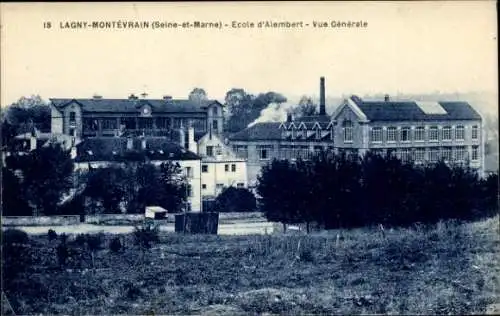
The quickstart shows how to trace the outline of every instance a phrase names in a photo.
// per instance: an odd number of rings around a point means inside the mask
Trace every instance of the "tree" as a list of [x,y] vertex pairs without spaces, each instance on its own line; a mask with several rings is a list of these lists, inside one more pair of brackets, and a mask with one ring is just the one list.
[[115,166],[108,167],[94,169],[89,171],[89,175],[86,186],[84,191],[84,195],[95,201],[101,202],[104,213],[121,213],[120,203],[126,201],[127,186],[129,182],[130,178],[126,171],[122,168]]
[[199,102],[209,99],[207,97],[207,94],[203,88],[199,88],[195,87],[190,93],[188,99],[192,101]]
[[39,95],[34,95],[30,97],[22,97],[17,101],[12,104],[5,109],[5,120],[16,128],[16,133],[20,133],[33,127],[35,127],[42,131],[50,131],[51,125],[51,112],[50,107],[47,102],[42,99]]
[[242,88],[233,88],[226,93],[225,101],[228,109],[228,114],[229,116],[226,120],[226,130],[230,132],[237,132],[247,127],[252,122],[260,116],[262,110],[269,106],[272,103],[281,104],[288,100],[281,94],[274,92],[261,93],[256,96],[246,93]]
[[4,167],[2,169],[2,188],[1,192],[2,210],[2,216],[28,216],[32,215],[32,210],[25,199],[23,187],[22,187],[19,179],[12,170]]
[[313,101],[311,97],[306,96],[302,96],[297,107],[293,110],[293,114],[297,117],[308,116],[316,115],[317,113],[317,106]]
[[299,171],[292,163],[287,160],[273,160],[271,164],[263,167],[261,174],[258,178],[257,192],[262,198],[261,210],[269,221],[280,222],[284,224],[297,223],[302,222],[301,211],[303,204],[303,193],[302,189],[307,187],[300,182],[302,178]]
[[242,188],[228,187],[219,195],[217,197],[215,202],[216,208],[219,212],[253,212],[257,210],[256,200],[255,196],[246,188]]
[[38,148],[29,154],[20,167],[24,179],[22,183],[26,191],[26,197],[33,208],[35,215],[43,214],[50,215],[57,212],[57,207],[63,195],[69,192],[73,185],[72,178],[74,165],[69,152],[65,150],[58,144],[52,144],[52,145]]

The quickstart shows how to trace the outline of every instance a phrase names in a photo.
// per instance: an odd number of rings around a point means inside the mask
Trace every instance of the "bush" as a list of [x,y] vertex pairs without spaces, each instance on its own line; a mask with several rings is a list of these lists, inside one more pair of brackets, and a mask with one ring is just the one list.
[[28,244],[29,242],[29,238],[27,233],[21,230],[17,229],[8,229],[3,232],[2,240],[3,238],[2,242],[4,246],[16,244]]
[[20,273],[26,272],[33,262],[30,244],[30,240],[26,232],[16,229],[8,229],[3,232],[2,243],[2,274],[4,283],[8,284],[10,282],[15,280],[17,275]]
[[120,238],[117,236],[112,238],[109,244],[109,248],[112,252],[116,253],[122,250],[123,247]]
[[134,243],[144,249],[144,248],[147,249],[151,248],[152,244],[159,241],[158,231],[158,227],[154,226],[145,225],[141,227],[135,227],[135,229],[133,235],[134,239]]
[[57,239],[58,237],[57,233],[54,230],[50,229],[48,231],[48,237],[49,241],[52,241]]
[[229,187],[222,192],[216,199],[216,207],[217,211],[222,212],[254,212],[257,208],[255,196],[246,188],[239,188]]

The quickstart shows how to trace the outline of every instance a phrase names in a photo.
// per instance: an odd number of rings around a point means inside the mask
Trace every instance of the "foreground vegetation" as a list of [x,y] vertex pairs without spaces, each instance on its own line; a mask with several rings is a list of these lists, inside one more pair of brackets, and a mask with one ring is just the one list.
[[[484,313],[488,305],[498,303],[500,291],[498,256],[500,248],[498,217],[474,223],[441,222],[431,226],[415,226],[393,230],[367,229],[339,230],[303,235],[226,236],[163,234],[157,242],[151,232],[124,235],[117,239],[110,236],[70,236],[66,238],[51,233],[45,236],[25,236],[21,233],[4,233],[3,255],[8,250],[16,249],[17,257],[3,257],[4,290],[13,308],[17,314],[183,314],[243,314],[265,313],[297,314],[301,313],[352,314],[392,313],[403,314],[461,314]],[[62,243],[68,244],[69,257],[64,262],[60,262]],[[144,243],[144,236],[150,243]]]

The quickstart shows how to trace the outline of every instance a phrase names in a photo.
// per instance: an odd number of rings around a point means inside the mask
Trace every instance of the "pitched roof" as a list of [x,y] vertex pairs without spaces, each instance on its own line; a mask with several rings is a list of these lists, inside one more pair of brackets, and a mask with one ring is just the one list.
[[130,138],[132,141],[132,149],[127,149],[128,138],[122,137],[96,137],[86,139],[77,145],[77,155],[75,160],[78,162],[103,161],[111,161],[134,160],[140,159],[146,157],[152,160],[197,160],[201,158],[194,153],[186,150],[178,144],[171,141],[167,138],[163,137],[145,137],[146,143],[146,149],[142,150],[142,139],[138,138]]
[[221,105],[217,100],[207,100],[199,102],[186,99],[107,99],[101,98],[79,99],[53,98],[49,100],[56,108],[61,109],[73,102],[75,102],[81,106],[83,112],[109,112],[132,113],[138,112],[141,107],[145,105],[151,106],[152,112],[167,113],[176,113],[180,112],[189,113],[206,113],[206,108],[210,105],[215,103]]
[[242,141],[257,140],[277,140],[281,139],[281,131],[279,127],[281,123],[279,122],[264,122],[262,123],[258,123],[241,131],[229,136],[229,139],[233,141],[244,140]]
[[432,120],[480,120],[481,118],[479,114],[475,111],[469,103],[458,101],[445,102],[441,101],[437,102],[444,110],[447,114],[430,114],[424,112],[417,102],[411,101],[365,101],[360,98],[354,98],[353,100],[359,108],[366,116],[371,121],[410,121],[415,120],[419,121]]

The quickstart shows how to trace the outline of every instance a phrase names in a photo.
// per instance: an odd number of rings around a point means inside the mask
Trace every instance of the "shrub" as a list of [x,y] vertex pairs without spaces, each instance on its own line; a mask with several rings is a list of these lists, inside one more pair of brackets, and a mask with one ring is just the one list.
[[117,235],[116,237],[112,238],[109,244],[109,248],[112,252],[116,253],[122,250],[123,247],[120,239]]
[[58,259],[58,262],[60,266],[65,266],[69,257],[70,252],[66,242],[62,242],[57,246],[56,250],[56,254]]
[[142,248],[147,248],[147,249],[151,248],[152,244],[152,243],[160,241],[159,240],[158,231],[158,227],[154,226],[145,225],[141,227],[135,227],[135,229],[133,235],[134,239],[134,243]]
[[49,229],[48,232],[48,237],[49,241],[52,241],[57,239],[58,237],[57,233],[52,229]]
[[257,207],[256,203],[256,199],[254,195],[248,189],[244,188],[239,188],[229,187],[222,192],[217,198],[215,202],[217,211],[222,212],[251,212],[255,211]]
[[17,229],[8,229],[3,232],[3,242],[2,240],[3,245],[24,244],[28,244],[29,242],[29,238],[27,233],[21,230]]
[[97,234],[87,234],[86,237],[86,242],[89,250],[93,252],[98,250],[101,249],[102,249],[102,245],[104,237],[104,235],[103,233],[99,233]]

